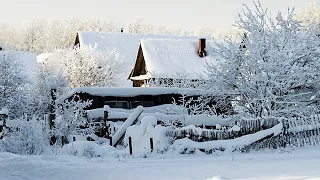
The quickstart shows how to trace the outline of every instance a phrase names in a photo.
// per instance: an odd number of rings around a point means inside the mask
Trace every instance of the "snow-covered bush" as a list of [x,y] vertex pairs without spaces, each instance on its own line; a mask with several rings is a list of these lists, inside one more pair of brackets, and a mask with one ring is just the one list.
[[88,159],[99,157],[105,157],[109,155],[112,156],[114,155],[112,154],[118,150],[113,147],[109,146],[105,146],[99,145],[94,142],[90,141],[75,141],[75,142],[65,145],[61,150],[61,154],[66,155],[76,156],[90,158]]
[[319,53],[320,40],[316,28],[308,27],[306,31],[302,31],[301,23],[294,19],[295,15],[293,10],[289,9],[288,14],[284,15],[279,12],[276,17],[271,17],[269,11],[261,7],[261,3],[255,3],[255,11],[245,6],[235,25],[246,32],[241,43],[227,39],[222,43],[216,43],[216,47],[213,49],[217,55],[217,65],[209,65],[208,71],[214,86],[218,87],[217,91],[228,93],[233,98],[236,105],[242,107],[245,114],[255,117],[272,116],[301,116],[309,114],[313,107],[317,107],[316,101],[312,97],[319,89],[319,85],[320,51]]
[[23,117],[12,120],[7,121],[14,121],[13,126],[10,127],[10,132],[6,133],[5,137],[0,141],[0,150],[2,151],[25,155],[35,155],[42,154],[46,152],[50,149],[49,140],[49,133],[47,129],[46,122],[42,120],[35,117],[30,119],[26,117]]

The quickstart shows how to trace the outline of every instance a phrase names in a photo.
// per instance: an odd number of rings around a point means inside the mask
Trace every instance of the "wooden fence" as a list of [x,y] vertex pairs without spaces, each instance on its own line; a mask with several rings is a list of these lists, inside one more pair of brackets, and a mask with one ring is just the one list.
[[279,123],[282,123],[283,125],[282,133],[275,136],[271,136],[262,139],[248,146],[243,148],[244,151],[252,149],[276,148],[291,147],[300,147],[308,145],[316,145],[320,144],[320,115],[314,115],[307,118],[299,118],[301,117],[282,119],[271,119],[265,120],[261,119],[253,120],[243,120],[239,121],[240,131],[233,131],[229,129],[224,130],[193,128],[188,129],[187,127],[183,128],[180,128],[167,132],[167,136],[169,136],[175,139],[188,138],[192,140],[197,142],[201,142],[219,140],[233,139],[245,135],[252,134],[265,129],[269,129]]
[[314,115],[308,118],[298,118],[284,119],[283,122],[284,128],[283,132],[284,140],[287,146],[292,146],[299,147],[307,145],[313,145],[320,144],[320,116],[318,115]]
[[211,141],[216,140],[220,140],[233,139],[244,135],[251,134],[255,133],[262,130],[271,128],[278,124],[280,122],[276,119],[256,119],[252,120],[242,120],[237,123],[240,128],[240,131],[236,131],[231,128],[231,126],[223,130],[211,129],[193,128],[187,129],[189,128],[179,128],[174,130],[168,131],[167,132],[167,136],[174,138],[172,139],[177,139],[188,138],[194,141],[199,142]]

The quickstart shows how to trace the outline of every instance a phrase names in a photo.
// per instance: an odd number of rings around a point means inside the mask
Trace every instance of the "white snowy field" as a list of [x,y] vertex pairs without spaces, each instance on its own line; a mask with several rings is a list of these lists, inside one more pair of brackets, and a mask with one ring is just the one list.
[[5,180],[103,180],[172,180],[194,180],[221,179],[218,176],[234,180],[252,180],[256,179],[267,180],[320,180],[320,146],[316,147],[308,147],[294,150],[290,152],[254,152],[247,154],[236,153],[233,157],[229,154],[215,155],[206,155],[202,154],[192,155],[174,155],[174,154],[150,157],[145,159],[141,158],[114,158],[116,157],[88,159],[80,157],[66,156],[21,156],[8,153],[0,153],[0,179]]

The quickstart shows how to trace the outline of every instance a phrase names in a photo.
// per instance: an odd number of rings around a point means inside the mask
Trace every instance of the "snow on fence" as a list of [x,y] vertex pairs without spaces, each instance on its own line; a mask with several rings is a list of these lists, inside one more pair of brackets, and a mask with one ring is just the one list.
[[287,146],[296,147],[300,147],[308,145],[315,145],[320,144],[320,115],[314,115],[307,118],[302,118],[298,117],[294,118],[284,118],[280,120],[274,119],[265,120],[261,119],[251,120],[241,120],[239,123],[240,131],[236,131],[232,128],[220,130],[212,129],[205,129],[193,126],[187,126],[183,128],[178,128],[174,130],[167,132],[167,136],[169,136],[176,140],[179,139],[188,138],[195,142],[201,142],[221,140],[236,139],[242,136],[253,134],[259,132],[263,130],[269,129],[275,126],[280,122],[283,124],[282,132],[276,136],[274,136],[262,139],[253,143],[248,149],[253,148],[255,149],[272,148],[289,147]]
[[173,144],[174,149],[178,150],[181,154],[190,153],[194,153],[196,149],[209,154],[217,150],[220,151],[228,151],[232,152],[236,150],[241,150],[262,139],[267,139],[265,138],[276,136],[281,133],[283,128],[283,124],[281,122],[271,128],[264,130],[251,134],[246,135],[232,139],[221,140],[202,142],[196,142],[186,138],[175,141]]
[[276,119],[275,118],[271,119],[267,119],[269,120],[261,119],[241,120],[237,123],[236,121],[233,126],[231,125],[228,129],[226,128],[221,129],[223,130],[217,129],[206,129],[198,127],[193,126],[193,125],[175,129],[176,130],[169,131],[167,132],[167,136],[171,137],[174,139],[179,139],[188,138],[192,140],[197,142],[201,142],[217,140],[221,140],[234,139],[240,137],[244,135],[252,134],[260,131],[263,130],[271,128],[278,124],[280,122]]
[[320,115],[314,115],[308,118],[298,118],[284,119],[283,122],[284,126],[284,130],[283,134],[285,143],[287,145],[298,147],[304,146],[307,145],[313,145],[320,144]]

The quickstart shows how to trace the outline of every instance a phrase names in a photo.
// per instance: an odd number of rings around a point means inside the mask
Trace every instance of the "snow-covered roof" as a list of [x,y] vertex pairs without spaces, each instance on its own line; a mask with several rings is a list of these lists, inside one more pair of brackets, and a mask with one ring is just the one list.
[[210,92],[195,89],[191,88],[178,88],[156,87],[119,87],[121,88],[115,87],[78,87],[80,88],[75,88],[71,91],[67,97],[63,98],[64,99],[68,98],[77,93],[85,93],[96,96],[107,96],[128,97],[132,97],[142,95],[151,95],[172,94],[180,94],[193,95],[210,94]]
[[174,39],[197,40],[200,38],[204,38],[208,40],[213,39],[209,36],[202,37],[198,36],[182,36],[164,35],[146,34],[126,33],[104,32],[96,32],[90,31],[88,32],[78,32],[78,36],[80,45],[92,46],[98,49],[98,50],[105,51],[106,49],[110,49],[114,48],[118,49],[121,55],[123,55],[125,66],[122,73],[120,81],[122,87],[132,87],[132,82],[127,80],[129,74],[130,74],[131,70],[134,66],[138,51],[140,42],[140,40],[145,39]]
[[14,51],[0,51],[0,55],[8,55],[16,57],[19,61],[23,67],[23,68],[30,79],[34,79],[36,77],[37,67],[37,58],[36,54],[32,53],[32,52]]
[[177,74],[181,76],[183,73],[183,78],[188,79],[199,79],[199,77],[206,78],[206,69],[207,63],[214,65],[216,64],[216,57],[212,50],[216,43],[212,40],[206,40],[206,57],[199,57],[198,52],[197,54],[199,40],[183,40],[161,39],[147,39],[145,40],[141,40],[141,46],[145,62],[147,72],[147,76],[151,77],[154,76],[165,78],[177,78]]

